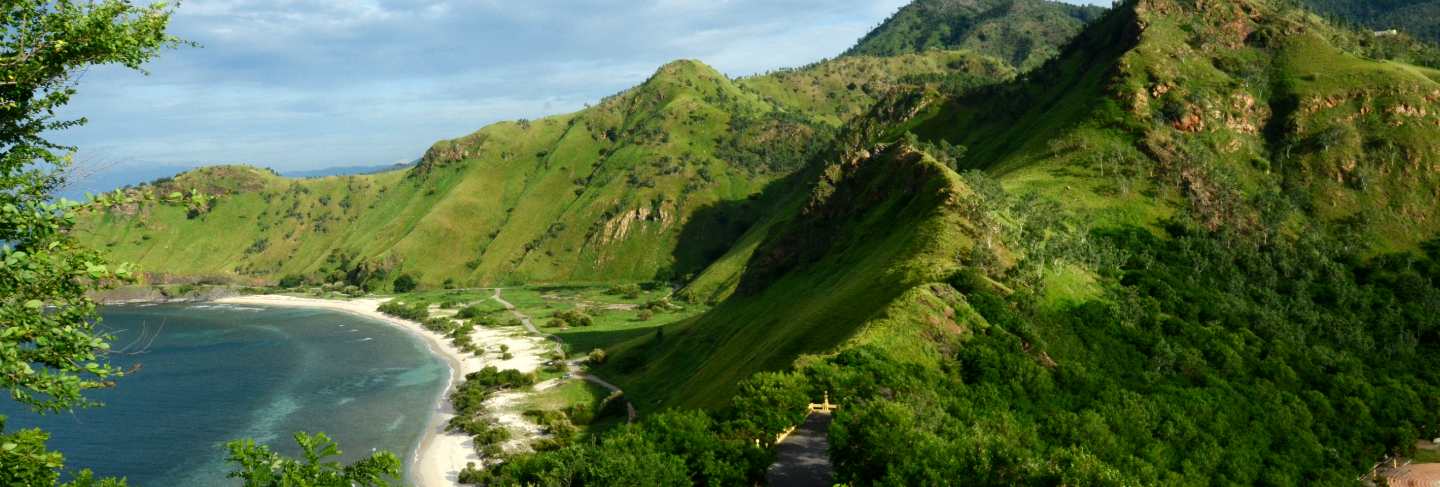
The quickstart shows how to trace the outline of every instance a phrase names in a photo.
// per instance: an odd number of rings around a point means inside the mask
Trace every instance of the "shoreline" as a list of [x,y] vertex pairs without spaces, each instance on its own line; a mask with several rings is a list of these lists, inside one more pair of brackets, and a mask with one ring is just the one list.
[[475,451],[471,438],[467,435],[446,431],[446,423],[456,414],[447,396],[458,387],[466,375],[484,368],[481,359],[458,349],[445,337],[424,328],[421,324],[379,313],[377,307],[391,298],[366,298],[351,300],[337,300],[276,295],[229,296],[212,301],[219,304],[229,304],[308,308],[336,311],[381,321],[400,328],[420,338],[432,354],[443,359],[449,371],[449,377],[445,387],[435,400],[426,429],[412,457],[406,460],[409,472],[405,481],[421,487],[437,487],[458,485],[458,474],[469,462],[483,467],[484,463]]

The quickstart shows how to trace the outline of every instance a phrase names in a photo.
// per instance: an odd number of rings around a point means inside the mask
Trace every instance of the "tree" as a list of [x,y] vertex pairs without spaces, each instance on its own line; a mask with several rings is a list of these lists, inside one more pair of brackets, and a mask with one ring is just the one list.
[[416,289],[417,283],[413,276],[409,274],[402,274],[395,279],[393,283],[394,291],[398,293],[407,293]]
[[349,465],[325,460],[342,454],[335,442],[322,432],[312,436],[300,431],[293,436],[302,451],[300,460],[283,457],[266,446],[257,444],[251,440],[232,441],[226,445],[230,453],[227,462],[234,464],[237,469],[228,473],[227,477],[242,479],[245,487],[319,487],[390,486],[392,481],[398,482],[401,466],[400,460],[393,453],[381,451]]
[[[86,390],[110,386],[119,372],[105,363],[103,356],[108,349],[108,337],[96,330],[96,304],[85,294],[117,279],[129,279],[129,266],[107,266],[96,252],[80,245],[69,234],[77,209],[75,203],[51,200],[72,160],[72,148],[50,142],[45,135],[85,123],[85,119],[61,120],[54,114],[76,94],[75,75],[92,66],[118,64],[137,70],[162,49],[180,44],[165,32],[171,11],[164,3],[141,7],[124,0],[77,1],[65,0],[8,0],[0,4],[0,128],[0,389],[36,412],[53,412],[92,404],[81,395]],[[12,444],[0,466],[0,477],[9,486],[10,475],[31,475],[21,485],[53,484],[64,461],[58,454],[43,451],[45,435],[36,429],[3,436],[1,448]],[[23,447],[34,454],[12,454]],[[87,475],[75,482],[94,483]]]
[[9,242],[0,249],[0,321],[0,386],[25,405],[44,411],[55,411],[83,404],[81,390],[106,386],[114,370],[97,362],[97,354],[107,348],[104,336],[94,331],[95,305],[84,293],[99,288],[107,280],[128,275],[128,267],[107,267],[96,253],[79,245],[67,233],[74,221],[76,205],[49,201],[63,179],[61,171],[70,165],[70,158],[55,151],[72,149],[46,141],[42,133],[82,125],[85,120],[56,120],[53,113],[75,94],[73,74],[89,66],[118,63],[134,69],[177,40],[164,34],[170,11],[162,4],[141,8],[119,0],[77,3],[68,1],[14,0],[0,8],[0,74],[0,213],[0,242]]
[[290,289],[296,288],[304,285],[305,279],[303,276],[295,274],[291,274],[283,277],[279,280],[278,284],[281,288]]

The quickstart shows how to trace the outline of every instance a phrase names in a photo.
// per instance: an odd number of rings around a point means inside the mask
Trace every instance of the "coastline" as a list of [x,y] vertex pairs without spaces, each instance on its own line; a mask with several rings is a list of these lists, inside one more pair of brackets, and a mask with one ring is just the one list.
[[447,338],[426,329],[418,323],[393,317],[379,312],[377,308],[390,298],[365,298],[345,301],[280,295],[252,295],[227,297],[213,301],[222,304],[230,304],[310,308],[337,311],[381,321],[401,328],[421,338],[431,353],[443,358],[449,370],[449,380],[445,388],[435,400],[427,428],[413,457],[407,460],[409,471],[408,481],[420,487],[458,486],[458,474],[469,463],[483,466],[483,462],[476,452],[469,436],[445,431],[446,424],[455,414],[447,395],[464,380],[464,376],[484,368],[480,357],[465,353],[454,347]]

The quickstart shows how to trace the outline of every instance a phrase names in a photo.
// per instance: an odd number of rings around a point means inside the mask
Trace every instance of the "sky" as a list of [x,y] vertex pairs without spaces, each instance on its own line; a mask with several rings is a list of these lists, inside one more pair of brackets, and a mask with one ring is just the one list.
[[148,75],[111,67],[92,68],[79,80],[80,93],[65,114],[86,116],[89,125],[54,135],[56,141],[80,147],[77,161],[105,173],[160,174],[178,168],[227,163],[246,163],[285,171],[409,162],[419,157],[434,141],[462,136],[496,121],[566,113],[642,82],[660,66],[675,59],[698,59],[733,77],[798,66],[839,54],[909,0],[184,0],[172,18],[171,33],[202,46],[167,51],[146,67]]

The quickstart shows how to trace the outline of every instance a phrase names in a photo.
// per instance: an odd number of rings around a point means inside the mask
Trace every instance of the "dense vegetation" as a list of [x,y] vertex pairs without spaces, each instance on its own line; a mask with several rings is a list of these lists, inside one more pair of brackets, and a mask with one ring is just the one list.
[[1440,1],[1432,0],[1300,0],[1304,5],[1320,13],[1359,24],[1378,31],[1396,29],[1433,43],[1440,43]]
[[[648,420],[565,448],[515,458],[493,471],[491,482],[584,482],[672,473],[701,484],[755,481],[767,449],[745,450],[744,438],[763,439],[798,421],[805,404],[827,391],[842,404],[830,434],[838,481],[859,484],[1099,485],[1332,484],[1351,482],[1377,460],[1440,432],[1440,379],[1432,366],[1440,341],[1440,260],[1433,203],[1437,100],[1440,72],[1365,58],[1351,31],[1325,24],[1283,1],[1130,1],[1095,22],[1051,64],[1011,84],[897,96],[836,137],[845,145],[812,161],[808,195],[776,204],[774,223],[761,222],[724,258],[733,292],[705,315],[610,350],[602,372],[620,380]],[[601,454],[645,469],[591,471]],[[734,470],[708,469],[711,458],[727,458]],[[677,417],[690,417],[692,428],[676,430]],[[705,414],[667,406],[711,408]]]
[[1001,59],[1022,70],[1034,69],[1058,53],[1061,47],[1104,10],[1094,6],[1080,6],[1048,0],[918,0],[902,8],[847,51],[847,55],[891,56],[900,54],[936,50],[964,49],[982,53]]
[[235,468],[226,477],[239,479],[244,487],[291,487],[295,486],[318,487],[385,487],[396,484],[402,468],[401,459],[389,452],[376,452],[347,466],[330,459],[342,455],[337,444],[322,432],[312,435],[301,432],[295,434],[294,438],[301,451],[299,459],[288,458],[250,440],[233,441],[227,444],[228,455],[227,460]]
[[1431,245],[1426,256],[1403,254],[1362,261],[1340,242],[1307,240],[1264,243],[1175,224],[1163,238],[1142,229],[1107,230],[1094,236],[1127,256],[1109,277],[1104,298],[1047,308],[1036,293],[1001,294],[962,276],[956,280],[966,304],[980,315],[973,338],[957,344],[939,368],[905,367],[886,352],[868,346],[848,351],[809,374],[857,398],[831,431],[842,479],[864,484],[916,485],[959,477],[984,485],[1065,483],[1091,485],[1228,483],[1289,485],[1346,483],[1388,452],[1407,450],[1417,436],[1436,434],[1440,396],[1435,369],[1422,365],[1436,353],[1440,327],[1440,253]]
[[[411,171],[297,182],[248,168],[212,168],[157,185],[161,193],[203,183],[198,193],[225,195],[201,212],[126,198],[88,218],[85,229],[117,255],[168,259],[181,274],[215,273],[363,291],[513,279],[683,280],[679,297],[716,304],[699,316],[608,339],[591,364],[622,386],[643,420],[593,436],[574,436],[569,428],[606,410],[534,413],[556,436],[485,471],[466,470],[464,481],[482,484],[739,484],[759,482],[771,460],[770,438],[803,418],[805,405],[827,392],[842,404],[830,434],[838,481],[859,484],[1111,485],[1346,484],[1386,454],[1407,453],[1416,438],[1440,434],[1440,375],[1432,368],[1440,339],[1440,104],[1440,71],[1424,68],[1430,48],[1333,25],[1285,0],[1131,0],[1106,13],[1044,2],[922,1],[907,7],[857,46],[855,53],[906,54],[891,58],[852,56],[797,70],[732,81],[693,61],[669,64],[644,85],[577,114],[494,126],[436,147]],[[535,378],[491,369],[475,375],[452,397],[462,414],[450,425],[492,444],[504,437],[476,409],[495,389],[527,386]],[[557,332],[597,334],[611,325],[577,307],[547,314]],[[204,240],[175,254],[175,243],[238,221],[257,229],[238,240]],[[426,304],[387,304],[384,312],[428,320]],[[425,325],[454,334],[458,325],[444,318]],[[960,46],[1005,58],[928,49]],[[615,286],[616,295],[638,297],[639,286]]]

